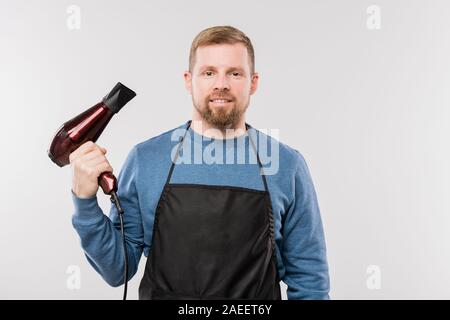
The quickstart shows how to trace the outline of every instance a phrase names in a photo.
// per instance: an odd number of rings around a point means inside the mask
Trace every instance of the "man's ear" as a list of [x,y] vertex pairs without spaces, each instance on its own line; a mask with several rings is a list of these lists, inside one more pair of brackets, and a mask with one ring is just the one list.
[[189,71],[185,71],[184,73],[184,77],[185,87],[189,92],[191,95],[192,93],[192,76],[190,72]]
[[250,95],[254,94],[256,91],[258,87],[259,79],[259,75],[258,73],[254,73],[252,76],[251,83]]

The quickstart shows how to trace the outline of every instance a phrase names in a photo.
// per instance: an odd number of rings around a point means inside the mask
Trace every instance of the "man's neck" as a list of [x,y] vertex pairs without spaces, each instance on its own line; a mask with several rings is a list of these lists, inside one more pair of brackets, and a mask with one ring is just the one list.
[[218,139],[231,139],[242,135],[246,133],[245,118],[245,113],[241,118],[237,124],[228,128],[219,128],[211,124],[202,118],[198,113],[194,111],[192,122],[190,128],[197,133],[201,135],[209,138]]

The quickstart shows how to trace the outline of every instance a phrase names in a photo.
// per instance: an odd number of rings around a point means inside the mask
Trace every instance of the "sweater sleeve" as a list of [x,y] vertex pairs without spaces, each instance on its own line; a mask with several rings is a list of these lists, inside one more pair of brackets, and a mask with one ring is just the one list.
[[[72,191],[72,198],[75,209],[72,218],[72,224],[80,238],[82,247],[89,263],[103,278],[108,284],[115,287],[123,284],[124,258],[118,211],[113,203],[111,203],[109,218],[104,214],[97,201],[97,196],[85,199],[78,198]],[[124,230],[129,263],[129,269],[128,276],[130,280],[136,272],[143,249],[143,231],[138,196],[135,182],[138,175],[137,158],[137,150],[135,146],[129,154],[118,177],[118,189],[117,193],[124,211]]]
[[329,283],[328,266],[326,254],[326,247],[324,233],[317,199],[311,176],[305,160],[301,154],[297,152],[298,156],[294,185],[294,198],[286,214],[283,230],[283,248],[282,253],[286,272],[283,280],[288,286],[287,293],[288,299],[329,299]]

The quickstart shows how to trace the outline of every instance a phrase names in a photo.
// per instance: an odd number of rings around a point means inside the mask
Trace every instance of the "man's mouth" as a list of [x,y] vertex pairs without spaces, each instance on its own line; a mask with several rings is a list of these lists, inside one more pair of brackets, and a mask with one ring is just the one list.
[[210,99],[209,102],[213,104],[221,106],[221,105],[225,105],[232,102],[232,100],[228,99]]

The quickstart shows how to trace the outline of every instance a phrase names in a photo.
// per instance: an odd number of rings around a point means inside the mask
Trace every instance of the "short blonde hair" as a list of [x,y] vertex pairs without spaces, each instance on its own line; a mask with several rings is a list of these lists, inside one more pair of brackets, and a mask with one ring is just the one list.
[[250,61],[250,65],[251,73],[254,74],[255,70],[255,64],[254,49],[252,44],[250,40],[243,32],[238,29],[231,26],[215,26],[206,29],[200,32],[194,39],[191,46],[189,58],[189,71],[192,72],[195,61],[196,51],[198,47],[206,46],[216,44],[229,44],[242,43],[247,49]]

